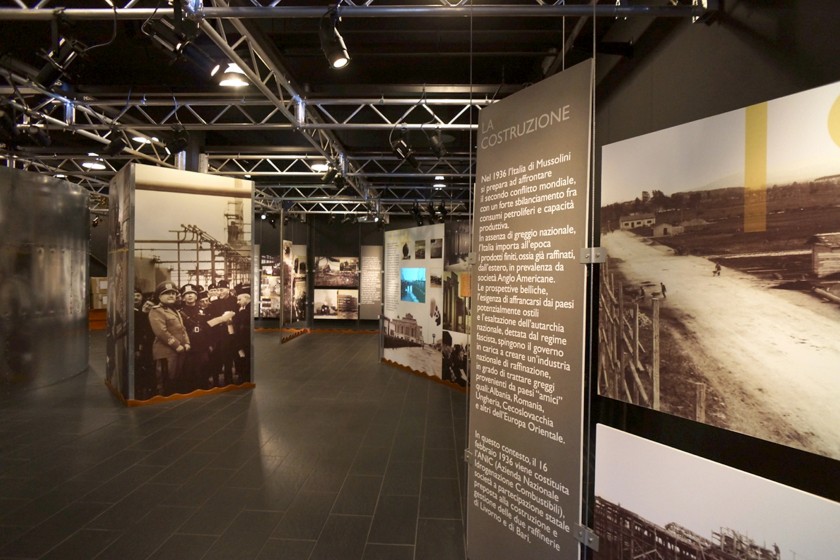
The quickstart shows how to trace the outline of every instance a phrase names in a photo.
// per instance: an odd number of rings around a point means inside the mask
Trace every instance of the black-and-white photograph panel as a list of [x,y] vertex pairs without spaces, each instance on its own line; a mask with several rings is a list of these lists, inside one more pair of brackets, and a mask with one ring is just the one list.
[[602,155],[601,245],[607,252],[607,263],[601,268],[599,344],[599,394],[840,460],[840,267],[840,82],[606,146]]
[[[135,285],[150,305],[140,306],[135,315],[135,332],[146,332],[149,351],[143,357],[143,365],[135,369],[135,394],[137,399],[144,400],[159,395],[187,394],[195,390],[251,382],[251,335],[253,316],[251,279],[253,275],[251,221],[253,216],[249,190],[247,199],[209,193],[171,192],[137,189],[135,193],[136,220],[134,245]],[[259,298],[259,287],[252,291]]]
[[599,551],[593,555],[593,560],[628,560],[638,558],[665,560],[701,559],[706,560],[825,560],[837,558],[840,547],[840,504],[814,495],[599,424],[596,429],[595,490],[596,497],[594,530],[599,537]]
[[[433,224],[419,227],[385,232],[384,249],[384,314],[382,319],[384,359],[407,367],[432,377],[441,378],[442,370],[443,292],[440,279],[443,273],[442,259],[432,261],[425,258],[426,239],[443,238],[444,224]],[[415,248],[422,247],[422,255],[418,256],[417,251],[408,250],[409,259],[404,258],[408,247]],[[436,278],[436,284],[432,286],[432,278]]]
[[314,284],[316,287],[349,288],[358,288],[360,271],[359,261],[359,257],[320,257],[316,256],[314,260]]

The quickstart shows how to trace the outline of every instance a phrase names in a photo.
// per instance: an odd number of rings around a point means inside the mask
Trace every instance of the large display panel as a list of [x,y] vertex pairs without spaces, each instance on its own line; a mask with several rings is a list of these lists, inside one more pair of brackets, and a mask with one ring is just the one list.
[[435,378],[442,379],[442,317],[441,313],[443,260],[440,256],[432,257],[427,248],[433,240],[443,239],[444,224],[435,224],[408,229],[385,231],[384,315],[382,322],[384,343],[383,358],[387,360]]
[[432,243],[432,256],[437,255],[437,245],[444,245],[441,256],[444,260],[442,317],[443,327],[441,351],[443,355],[442,379],[465,388],[469,382],[471,351],[470,337],[472,320],[471,309],[471,272],[467,263],[471,245],[470,221],[448,221],[445,226],[445,237],[440,244]]
[[692,558],[712,560],[748,559],[763,560],[835,559],[840,548],[840,504],[599,424],[596,428],[594,529],[600,540],[598,552],[593,555],[593,560],[612,560],[645,557],[673,560]]
[[840,233],[840,84],[833,84],[603,147],[601,241],[609,256],[600,281],[599,394],[840,460],[840,378],[837,374],[840,361]]
[[[114,251],[115,266],[109,268],[109,284],[115,295],[109,309],[109,382],[125,399],[135,401],[251,382],[252,328],[251,282],[254,270],[251,228],[253,183],[186,172],[131,164],[121,171],[112,184],[112,200],[116,195],[118,207],[112,222],[116,239],[123,247]],[[123,330],[113,325],[129,324],[129,337],[116,336]],[[129,300],[133,303],[133,313],[124,312]],[[127,360],[110,360],[112,353],[118,358],[124,354]]]
[[359,318],[363,320],[377,320],[381,314],[382,300],[383,246],[363,245],[361,249],[360,299]]
[[572,528],[580,522],[583,389],[583,353],[586,303],[585,268],[578,261],[580,249],[586,245],[591,126],[592,65],[589,61],[543,81],[482,110],[478,138],[476,207],[473,240],[477,257],[473,327],[474,341],[468,439],[473,455],[468,484],[468,551],[470,559],[578,559],[579,547]]

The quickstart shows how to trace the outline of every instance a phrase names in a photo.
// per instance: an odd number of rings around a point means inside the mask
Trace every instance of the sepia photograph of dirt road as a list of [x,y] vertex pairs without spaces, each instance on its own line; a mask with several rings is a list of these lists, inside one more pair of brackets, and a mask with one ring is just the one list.
[[835,84],[606,146],[602,158],[601,245],[609,255],[601,273],[599,316],[599,394],[840,460],[840,332],[840,85]]

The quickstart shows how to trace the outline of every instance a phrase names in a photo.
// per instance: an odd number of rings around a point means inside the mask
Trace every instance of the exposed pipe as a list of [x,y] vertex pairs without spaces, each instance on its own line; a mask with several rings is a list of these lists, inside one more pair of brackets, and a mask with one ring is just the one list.
[[[458,6],[341,6],[341,18],[366,17],[561,17],[565,16],[626,17],[640,16],[653,17],[672,17],[681,18],[700,17],[717,10],[717,0],[709,0],[707,9],[701,6],[621,6],[601,4],[595,6],[561,4],[525,6],[518,5]],[[50,20],[60,13],[65,20],[127,20],[153,19],[171,16],[172,11],[147,8],[115,9],[27,9],[1,8],[0,20]],[[205,7],[202,11],[203,17],[214,19],[271,19],[294,18],[321,18],[325,11],[323,6],[279,6],[275,7]]]

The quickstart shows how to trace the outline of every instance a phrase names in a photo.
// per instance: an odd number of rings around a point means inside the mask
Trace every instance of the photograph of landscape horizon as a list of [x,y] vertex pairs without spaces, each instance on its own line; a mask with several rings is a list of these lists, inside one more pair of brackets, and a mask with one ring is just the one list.
[[602,155],[601,245],[608,253],[607,263],[602,268],[599,313],[599,394],[840,460],[840,321],[840,84],[833,84],[605,146]]

